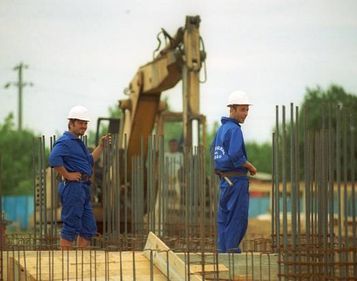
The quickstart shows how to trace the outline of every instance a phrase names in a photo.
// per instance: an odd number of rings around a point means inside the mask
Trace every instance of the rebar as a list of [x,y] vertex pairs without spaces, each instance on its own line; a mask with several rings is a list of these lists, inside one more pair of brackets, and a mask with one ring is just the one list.
[[[309,112],[301,112],[290,103],[290,114],[286,113],[286,107],[276,107],[276,127],[272,137],[272,164],[273,172],[271,194],[271,237],[254,238],[246,237],[241,244],[242,254],[231,253],[223,254],[216,251],[216,219],[218,199],[218,180],[206,158],[203,147],[185,148],[178,161],[165,154],[164,137],[150,136],[147,149],[142,140],[141,151],[129,160],[125,138],[123,146],[119,145],[119,135],[112,135],[112,143],[104,148],[102,159],[95,165],[92,189],[92,203],[96,215],[99,233],[91,242],[91,247],[86,250],[76,248],[72,251],[59,250],[59,231],[61,222],[57,214],[61,208],[56,187],[60,180],[47,165],[46,141],[44,136],[34,139],[33,162],[35,211],[34,216],[34,229],[32,233],[6,235],[6,243],[1,244],[1,269],[7,268],[6,276],[16,280],[83,280],[176,280],[174,255],[183,261],[182,280],[355,280],[357,275],[356,206],[355,184],[356,172],[355,113],[347,112],[332,107],[327,109],[328,116],[321,116],[322,126],[321,130],[309,130],[307,120]],[[145,248],[149,232],[154,232],[170,249]],[[157,256],[167,263],[158,272]],[[51,137],[49,149],[53,147],[56,137]],[[146,273],[145,277],[140,277],[143,269]]]
[[[273,135],[273,193],[272,232],[274,245],[279,256],[279,280],[356,280],[356,227],[355,223],[356,219],[355,207],[356,203],[355,190],[355,163],[357,155],[356,146],[354,141],[356,121],[355,113],[339,108],[330,108],[321,114],[321,129],[310,130],[307,123],[310,112],[302,112],[303,123],[299,120],[298,108],[291,104],[289,128],[286,124],[285,106],[282,107],[281,126],[278,106],[276,110],[277,115],[276,130]],[[282,214],[278,209],[281,202],[283,206]]]
[[[128,160],[126,147],[120,149],[117,135],[112,135],[112,144],[105,147],[102,158],[95,167],[92,189],[92,201],[95,212],[101,211],[101,215],[97,216],[100,233],[92,240],[91,247],[85,251],[74,247],[74,251],[60,251],[59,246],[59,231],[61,224],[57,214],[61,207],[57,190],[58,183],[63,179],[56,176],[53,170],[47,167],[46,141],[44,136],[34,139],[33,159],[35,211],[34,216],[34,231],[29,234],[13,234],[7,236],[8,243],[5,252],[6,265],[10,265],[7,275],[15,278],[33,278],[37,280],[60,280],[89,278],[91,280],[109,279],[116,275],[119,280],[127,280],[128,276],[133,280],[140,280],[140,255],[143,251],[149,231],[156,233],[185,264],[185,280],[194,280],[198,276],[203,280],[236,280],[242,278],[261,280],[271,280],[256,276],[266,276],[261,272],[254,275],[253,271],[268,266],[268,271],[273,273],[277,258],[273,258],[267,266],[265,259],[260,261],[255,257],[256,251],[264,249],[264,255],[277,257],[273,252],[270,240],[244,240],[241,247],[249,257],[234,254],[226,255],[218,254],[216,250],[216,218],[218,191],[218,179],[206,166],[204,148],[186,149],[178,162],[167,157],[164,150],[164,138],[153,136],[149,138],[146,160],[143,145],[140,154]],[[151,253],[149,275],[150,280],[159,280],[154,258],[160,252],[156,249],[148,249]],[[166,281],[173,273],[169,252],[165,252],[167,258]],[[50,139],[50,150],[56,139],[53,135]],[[131,160],[131,175],[126,174]],[[131,267],[126,264],[129,254]],[[273,281],[274,276],[269,274]]]

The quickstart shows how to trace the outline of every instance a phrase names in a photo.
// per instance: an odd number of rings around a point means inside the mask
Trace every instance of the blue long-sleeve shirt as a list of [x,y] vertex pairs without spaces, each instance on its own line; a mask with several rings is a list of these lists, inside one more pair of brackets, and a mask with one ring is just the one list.
[[215,170],[222,171],[236,171],[242,173],[246,173],[248,172],[247,168],[243,167],[247,160],[247,156],[245,147],[244,140],[240,125],[235,119],[226,117],[222,117],[221,121],[222,125],[218,130],[211,146],[212,150],[215,167]]
[[80,139],[70,132],[66,131],[55,143],[49,157],[49,163],[51,167],[56,167],[63,166],[70,172],[78,172],[92,176],[92,169],[94,162],[93,157],[81,139]]

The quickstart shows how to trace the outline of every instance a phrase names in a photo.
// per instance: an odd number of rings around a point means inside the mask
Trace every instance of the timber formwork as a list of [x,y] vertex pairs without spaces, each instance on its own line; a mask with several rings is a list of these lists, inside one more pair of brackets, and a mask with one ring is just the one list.
[[229,253],[217,253],[190,251],[179,249],[174,250],[169,247],[153,233],[149,233],[143,250],[122,250],[113,245],[103,245],[104,241],[94,241],[102,247],[92,246],[89,250],[77,249],[65,251],[59,249],[53,245],[45,245],[40,240],[37,249],[33,251],[34,245],[29,245],[35,241],[29,237],[12,237],[17,240],[16,245],[8,245],[8,249],[3,252],[5,269],[4,280],[140,280],[190,280],[194,281],[207,280],[277,280],[277,254],[265,252],[248,251],[243,254]]

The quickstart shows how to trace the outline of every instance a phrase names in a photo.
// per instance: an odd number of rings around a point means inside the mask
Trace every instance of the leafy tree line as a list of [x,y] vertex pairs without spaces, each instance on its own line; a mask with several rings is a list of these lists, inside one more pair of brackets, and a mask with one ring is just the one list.
[[258,173],[262,172],[271,174],[272,172],[272,147],[271,143],[265,142],[266,143],[247,142],[246,147],[247,153],[249,158],[257,169]]
[[32,131],[25,129],[21,131],[14,130],[14,126],[13,115],[11,114],[5,118],[4,124],[0,124],[0,159],[1,163],[0,176],[0,182],[1,194],[6,195],[24,195],[33,193],[33,184],[32,157],[34,133]]
[[[290,172],[291,141],[298,136],[296,145],[299,149],[300,153],[299,157],[300,165],[304,164],[304,150],[307,144],[311,145],[319,134],[330,132],[327,141],[331,142],[333,151],[329,151],[335,156],[334,166],[338,163],[347,173],[349,179],[353,173],[356,174],[356,168],[352,166],[351,161],[357,162],[357,147],[356,143],[357,137],[357,95],[347,92],[340,86],[332,84],[326,90],[318,86],[314,88],[307,88],[303,103],[299,110],[298,119],[294,120],[294,124],[287,122],[285,131],[286,147],[286,154],[285,158],[286,170]],[[280,124],[279,136],[280,143],[283,139],[282,124]],[[303,178],[304,167],[300,167],[300,172],[299,176]],[[346,149],[347,155],[343,155],[342,150]],[[336,152],[338,149],[340,151],[339,158]],[[282,159],[279,159],[280,166]],[[295,125],[298,120],[298,126]]]

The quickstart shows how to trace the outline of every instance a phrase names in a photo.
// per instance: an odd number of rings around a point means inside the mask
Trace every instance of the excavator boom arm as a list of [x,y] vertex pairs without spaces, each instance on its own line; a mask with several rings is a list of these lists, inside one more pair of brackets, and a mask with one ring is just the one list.
[[158,112],[160,111],[160,97],[162,92],[173,87],[181,80],[183,80],[183,103],[184,113],[183,117],[184,123],[184,139],[190,139],[189,133],[190,131],[189,125],[190,115],[199,113],[199,72],[201,68],[201,58],[203,57],[200,51],[200,43],[199,26],[200,20],[199,16],[192,17],[188,16],[184,28],[179,28],[175,36],[170,39],[168,44],[160,51],[158,56],[152,61],[140,67],[136,74],[129,85],[129,99],[119,101],[119,105],[124,114],[123,130],[121,146],[126,146],[128,150],[128,157],[140,154],[143,140],[144,149],[143,153],[145,154],[147,145],[148,137],[152,132]]

